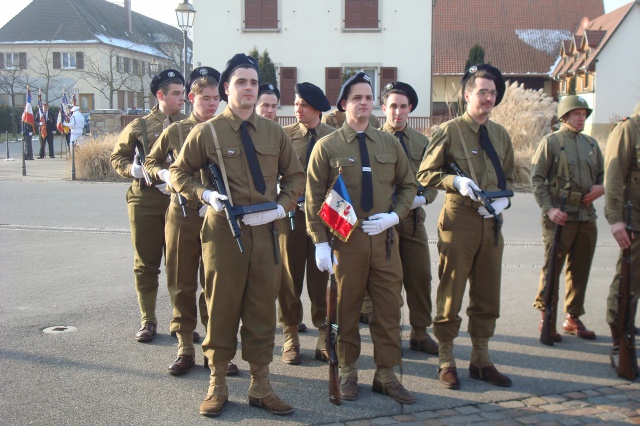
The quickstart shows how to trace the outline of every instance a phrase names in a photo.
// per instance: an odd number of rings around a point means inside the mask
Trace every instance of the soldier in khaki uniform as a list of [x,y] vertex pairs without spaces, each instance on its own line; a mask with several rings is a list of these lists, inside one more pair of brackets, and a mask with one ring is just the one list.
[[[595,339],[595,333],[587,329],[579,318],[585,313],[584,304],[588,279],[597,239],[596,214],[593,201],[604,194],[604,178],[603,157],[596,140],[582,133],[585,121],[592,112],[584,98],[576,96],[567,96],[561,100],[558,106],[558,116],[561,123],[560,129],[544,137],[538,145],[532,159],[531,181],[534,195],[542,210],[542,224],[545,247],[545,261],[540,276],[538,292],[533,306],[540,310],[544,319],[544,290],[551,249],[556,225],[563,225],[561,236],[557,271],[561,271],[566,258],[567,261],[564,306],[566,313],[563,329],[565,333],[572,334],[584,339]],[[555,329],[556,318],[553,318],[551,336],[554,341],[561,341],[561,336]],[[565,196],[565,213],[560,210],[561,196]]]
[[[437,313],[433,327],[439,346],[439,381],[445,388],[456,389],[460,387],[453,350],[453,342],[459,331],[461,320],[459,315],[467,281],[469,281],[468,331],[471,337],[472,347],[469,371],[472,378],[486,381],[494,385],[506,387],[511,386],[511,380],[496,369],[489,356],[488,343],[495,330],[495,324],[500,312],[501,267],[504,241],[495,221],[474,195],[479,187],[486,191],[513,190],[514,158],[512,143],[506,130],[488,118],[495,105],[499,104],[505,92],[505,84],[499,69],[486,64],[480,64],[470,68],[463,77],[461,85],[467,110],[463,115],[440,125],[433,135],[417,175],[419,182],[425,186],[445,190],[446,199],[438,221],[439,234],[438,247],[440,255],[438,272],[440,280],[437,292]],[[508,198],[497,198],[491,203],[497,214],[509,206]],[[469,178],[457,176],[450,166],[454,161]]]
[[[368,120],[373,104],[372,89],[369,76],[361,72],[352,77],[343,84],[337,106],[340,111],[346,112],[346,120],[341,128],[317,142],[309,161],[305,199],[308,232],[316,245],[316,262],[319,269],[331,272],[334,264],[338,288],[338,322],[340,326],[337,349],[340,366],[340,392],[343,400],[355,400],[358,396],[358,372],[356,364],[360,354],[360,337],[358,327],[359,313],[365,290],[370,293],[377,319],[370,325],[374,349],[374,361],[377,367],[373,382],[373,391],[384,394],[403,404],[415,403],[415,397],[406,390],[394,374],[393,367],[401,363],[400,320],[402,273],[398,244],[387,245],[388,232],[406,216],[416,193],[415,179],[406,156],[395,138],[372,127]],[[347,242],[335,241],[335,263],[332,259],[327,229],[318,214],[327,193],[340,170],[358,220],[358,226],[351,234]]]
[[[196,295],[198,287],[198,272],[201,260],[200,231],[207,205],[199,203],[193,194],[176,194],[170,183],[167,158],[170,152],[175,160],[183,145],[186,137],[194,126],[213,117],[219,105],[218,82],[221,73],[211,67],[198,67],[187,77],[186,88],[189,100],[193,105],[193,111],[187,119],[174,123],[162,132],[148,156],[145,166],[149,174],[167,183],[167,187],[172,190],[171,203],[167,211],[165,229],[167,283],[173,310],[171,329],[178,339],[178,356],[168,369],[171,375],[180,375],[186,373],[195,363],[195,352],[194,341],[199,340],[199,336],[195,330],[197,321],[197,310]],[[201,293],[199,304],[202,324],[206,326],[208,320],[204,293]],[[180,195],[185,205],[181,206]],[[185,218],[183,207],[187,213]]]
[[[400,255],[402,262],[404,288],[407,294],[407,302],[409,309],[409,320],[412,328],[410,336],[410,349],[434,355],[438,355],[438,344],[427,334],[427,327],[432,325],[431,277],[431,264],[426,229],[424,225],[425,212],[422,206],[435,200],[438,191],[434,188],[424,188],[416,182],[419,186],[408,215],[395,227],[399,238]],[[409,160],[413,174],[417,173],[424,153],[429,143],[428,137],[407,126],[408,115],[415,109],[418,103],[417,93],[409,84],[401,82],[392,82],[385,86],[382,93],[382,109],[387,118],[381,130],[395,136],[401,144]]]
[[270,120],[277,121],[277,111],[280,100],[280,93],[278,89],[269,83],[259,85],[258,98],[256,105],[256,110],[257,114]]
[[[636,275],[640,273],[640,103],[638,103],[634,111],[633,115],[618,123],[609,136],[606,147],[604,164],[605,168],[605,213],[613,234],[621,249],[631,248],[631,270],[634,275],[631,280],[631,291],[634,295],[634,303],[636,303],[640,294],[640,278]],[[611,356],[611,365],[617,369],[620,350],[620,336],[616,327],[618,304],[619,286],[622,262],[622,252],[616,266],[616,274],[611,285],[607,303],[607,322],[610,326],[612,334],[613,346]],[[625,228],[624,207],[628,200],[632,203],[632,219],[633,239],[630,240]]]
[[131,237],[134,250],[134,276],[141,316],[141,326],[135,338],[140,342],[149,342],[155,338],[157,326],[156,301],[159,284],[158,280],[165,241],[164,232],[166,211],[170,201],[169,193],[166,189],[166,183],[154,178],[151,186],[147,186],[143,178],[143,169],[135,150],[136,141],[141,142],[145,155],[149,153],[162,131],[172,123],[187,118],[180,111],[184,102],[184,78],[177,70],[167,69],[154,76],[150,86],[151,92],[159,102],[148,115],[133,121],[122,131],[111,155],[111,163],[118,174],[124,177],[134,179],[126,195],[131,231]]
[[[229,104],[222,114],[195,127],[190,133],[176,162],[170,167],[171,181],[177,191],[189,194],[194,192],[198,199],[213,206],[207,212],[201,234],[207,305],[209,316],[206,338],[202,345],[204,354],[210,360],[211,378],[207,395],[200,407],[200,414],[207,416],[219,416],[229,398],[226,377],[228,363],[235,355],[237,348],[237,330],[242,320],[240,331],[243,359],[249,363],[251,379],[248,395],[250,404],[280,415],[290,414],[294,409],[276,395],[269,382],[269,365],[273,357],[276,312],[275,303],[280,282],[281,265],[276,262],[279,255],[277,221],[294,207],[303,190],[305,174],[286,134],[278,124],[257,115],[254,109],[258,91],[259,77],[257,64],[254,59],[243,54],[237,54],[228,61],[219,83],[220,97]],[[222,202],[227,200],[237,207],[272,202],[276,207],[268,210],[247,214],[242,217],[242,243],[246,253],[240,252],[229,226]],[[194,174],[203,169],[208,176],[208,162],[217,164],[228,182],[226,186],[228,197],[208,188]],[[276,184],[280,176],[280,192],[276,194]]]
[[[300,343],[298,333],[303,316],[301,297],[306,268],[307,289],[311,303],[311,313],[314,326],[318,328],[319,334],[314,357],[319,360],[327,360],[326,347],[326,329],[323,325],[325,321],[326,311],[326,288],[328,277],[327,271],[320,271],[315,264],[315,247],[312,239],[306,234],[306,221],[304,211],[304,201],[301,201],[293,212],[295,229],[291,229],[289,221],[283,220],[281,226],[285,230],[280,236],[283,269],[278,300],[280,311],[280,321],[283,325],[285,340],[283,347],[282,360],[288,364],[301,364]],[[333,127],[320,123],[322,112],[330,109],[330,103],[320,88],[308,82],[303,82],[295,85],[296,94],[294,108],[298,122],[284,128],[303,167],[306,171],[310,154],[317,140],[335,131]]]

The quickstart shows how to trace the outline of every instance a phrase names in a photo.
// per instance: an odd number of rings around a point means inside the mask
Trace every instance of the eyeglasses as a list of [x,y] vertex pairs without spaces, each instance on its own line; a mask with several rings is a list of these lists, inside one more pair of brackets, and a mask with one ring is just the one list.
[[476,90],[476,95],[480,97],[486,97],[488,96],[493,97],[497,97],[498,93],[496,90],[490,90],[490,91],[486,89],[481,89],[477,91]]

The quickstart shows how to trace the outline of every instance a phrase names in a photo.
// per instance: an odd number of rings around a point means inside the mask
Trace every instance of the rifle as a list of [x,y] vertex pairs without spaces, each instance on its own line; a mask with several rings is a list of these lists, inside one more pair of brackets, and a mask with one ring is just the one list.
[[[220,201],[223,205],[231,231],[238,244],[241,253],[245,252],[241,239],[242,234],[238,220],[246,214],[270,210],[277,209],[277,202],[270,202],[262,203],[246,206],[233,206],[228,199]],[[209,180],[214,189],[221,195],[228,196],[227,190],[219,167],[216,163],[208,162],[209,176]]]
[[[634,295],[631,290],[631,247],[623,249],[621,273],[619,284],[617,326],[620,336],[620,349],[619,360],[617,368],[617,375],[622,378],[633,381],[636,377],[638,373],[638,369],[635,342],[635,335],[634,316],[635,310]],[[631,202],[627,202],[625,206],[625,215],[626,231],[631,241],[632,235],[631,219],[632,213],[632,206]]]
[[[480,190],[478,191],[472,188],[474,195],[478,198],[489,214],[493,215],[495,226],[495,242],[497,245],[500,231],[503,222],[499,215],[496,212],[491,203],[496,198],[511,197],[515,196],[512,190],[507,190],[495,191],[491,192]],[[454,161],[450,166],[458,176],[468,178],[468,177]]]
[[[552,324],[555,325],[556,319],[557,299],[560,271],[557,271],[560,241],[563,226],[556,224],[554,233],[554,237],[549,256],[546,278],[546,282],[544,290],[544,300],[545,308],[540,337],[540,342],[549,346],[553,346],[554,344],[551,336]],[[562,194],[560,210],[564,212],[565,208],[566,196]]]
[[143,179],[139,179],[140,188],[144,189],[146,185],[147,186],[152,186],[152,181],[144,166],[146,159],[144,148],[140,141],[136,140],[134,146],[136,156],[139,162],[142,167],[143,175]]
[[[292,231],[295,230],[295,221],[294,221],[296,213],[294,207],[294,209],[287,213],[287,216],[290,220],[290,226]],[[301,204],[305,202],[305,196],[303,195],[297,199],[297,203],[295,207],[300,208]]]
[[[415,237],[418,225],[418,211],[417,207],[414,212],[414,216],[413,221],[414,222],[413,237]],[[418,185],[417,190],[417,196],[423,196],[425,190],[424,186],[420,185]]]
[[[327,330],[326,335],[326,345],[329,362],[329,401],[335,405],[341,405],[341,398],[339,386],[339,382],[338,359],[336,351],[336,347],[339,333],[339,327],[337,323],[337,283],[334,272],[332,270],[326,289],[326,318],[325,325]],[[334,237],[332,236],[330,241],[331,251],[330,258],[333,259],[334,253]]]
[[[187,217],[187,213],[186,209],[187,201],[185,197],[178,192],[177,194],[178,200],[183,212],[183,217]],[[173,164],[175,161],[175,157],[174,152],[173,150],[169,150],[167,154],[167,156],[169,160],[169,165]]]

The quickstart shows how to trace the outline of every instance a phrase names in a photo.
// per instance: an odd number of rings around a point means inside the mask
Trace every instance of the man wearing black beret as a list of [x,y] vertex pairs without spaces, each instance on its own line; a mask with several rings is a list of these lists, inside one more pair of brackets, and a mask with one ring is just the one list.
[[164,234],[165,222],[165,214],[170,201],[166,183],[159,179],[153,177],[151,186],[145,185],[143,167],[136,152],[135,143],[141,144],[145,156],[149,153],[162,131],[172,123],[187,118],[181,111],[184,101],[184,79],[178,70],[166,69],[154,76],[150,85],[151,92],[157,99],[157,104],[148,115],[133,121],[122,131],[111,155],[111,163],[117,173],[123,177],[134,179],[126,195],[131,229],[131,238],[134,251],[134,269],[135,283],[141,315],[141,326],[135,337],[138,342],[148,342],[154,339],[157,327],[156,302],[159,284],[158,280],[165,242]]
[[[323,325],[326,314],[326,285],[328,278],[326,271],[320,271],[315,264],[315,248],[313,242],[306,232],[306,224],[304,212],[304,199],[302,196],[298,203],[298,209],[293,209],[295,229],[290,229],[290,224],[283,221],[281,228],[285,230],[280,237],[283,270],[278,299],[280,311],[279,319],[283,326],[285,341],[283,346],[282,361],[288,364],[297,364],[301,363],[298,327],[303,317],[303,307],[300,299],[306,270],[307,289],[311,303],[311,312],[313,324],[319,329],[315,358],[321,360],[326,360],[326,329]],[[295,94],[294,111],[298,122],[283,128],[290,138],[294,149],[305,171],[307,167],[309,158],[316,141],[334,131],[333,127],[320,123],[321,113],[330,109],[330,103],[320,88],[310,82],[296,83]]]
[[[416,398],[408,392],[396,377],[393,368],[401,363],[400,328],[402,273],[398,244],[387,244],[394,225],[407,215],[416,193],[416,183],[407,158],[396,138],[372,127],[368,122],[373,106],[373,92],[369,76],[360,71],[343,84],[336,107],[347,115],[342,127],[317,142],[311,154],[307,171],[306,203],[307,231],[315,243],[316,264],[319,270],[330,272],[335,271],[339,297],[338,316],[340,324],[338,355],[340,366],[340,393],[344,400],[350,401],[358,399],[358,376],[357,361],[360,354],[359,315],[365,291],[370,294],[377,319],[369,325],[374,344],[374,361],[376,365],[372,388],[374,392],[385,394],[402,404],[413,404]],[[336,238],[333,258],[326,226],[318,214],[329,190],[340,173],[348,191],[358,222],[346,242]]]
[[[462,101],[467,105],[465,114],[440,125],[433,135],[417,174],[418,180],[423,186],[444,190],[447,196],[439,220],[438,246],[440,254],[439,276],[440,281],[437,293],[437,314],[434,321],[433,330],[439,344],[439,381],[445,388],[456,389],[460,388],[452,342],[458,336],[461,320],[459,315],[467,281],[469,281],[468,331],[472,342],[472,348],[469,371],[472,378],[486,381],[496,386],[511,387],[511,380],[497,370],[489,356],[489,340],[494,334],[496,321],[499,316],[502,258],[504,242],[501,232],[496,232],[497,224],[478,199],[475,192],[481,188],[486,191],[513,190],[514,156],[511,139],[504,127],[490,120],[488,116],[504,95],[505,83],[499,69],[486,64],[471,66],[461,81]],[[491,203],[497,215],[509,206],[509,198],[497,198]],[[457,176],[450,165],[455,162],[468,177]]]
[[[406,291],[409,310],[409,320],[411,325],[410,346],[412,350],[425,352],[432,355],[438,355],[438,344],[427,334],[427,327],[432,324],[431,276],[431,266],[426,229],[424,225],[425,212],[422,206],[433,202],[438,194],[436,188],[424,188],[416,182],[418,189],[407,217],[395,227],[399,237],[400,255],[402,262],[404,287]],[[382,109],[386,116],[386,121],[382,129],[385,132],[393,135],[397,138],[409,160],[414,175],[418,171],[422,157],[429,143],[429,138],[408,126],[408,116],[418,106],[418,96],[410,84],[397,81],[388,84],[384,87],[381,98]]]
[[277,115],[277,110],[280,99],[280,92],[276,87],[269,83],[259,85],[258,98],[256,105],[256,110],[257,114],[273,121],[276,121]]
[[[213,417],[221,413],[228,399],[226,376],[229,363],[237,352],[237,333],[240,323],[242,358],[249,363],[251,381],[248,393],[249,404],[279,415],[291,414],[293,407],[278,397],[270,385],[269,365],[273,359],[276,319],[275,303],[280,282],[281,265],[276,261],[279,257],[277,221],[294,207],[304,188],[304,172],[282,127],[276,123],[258,116],[255,111],[259,82],[257,62],[244,54],[237,54],[228,61],[219,81],[220,97],[228,103],[223,113],[195,127],[190,133],[175,163],[170,167],[171,181],[178,192],[194,195],[194,199],[210,205],[201,232],[205,287],[209,317],[206,337],[202,345],[203,351],[210,362],[210,385],[205,399],[200,406],[200,414]],[[240,240],[246,252],[239,251],[221,201],[227,201],[236,207],[273,203],[274,208],[254,206],[257,211],[243,215]],[[227,195],[223,195],[193,176],[204,168],[205,175],[209,173],[208,163],[215,163],[226,178]]]

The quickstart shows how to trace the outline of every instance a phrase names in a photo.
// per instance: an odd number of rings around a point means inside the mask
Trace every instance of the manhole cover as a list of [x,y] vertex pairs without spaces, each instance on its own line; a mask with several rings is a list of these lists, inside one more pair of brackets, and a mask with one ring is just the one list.
[[72,326],[52,326],[54,327],[49,327],[44,329],[43,332],[47,334],[58,334],[69,333],[77,331],[77,328]]

